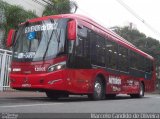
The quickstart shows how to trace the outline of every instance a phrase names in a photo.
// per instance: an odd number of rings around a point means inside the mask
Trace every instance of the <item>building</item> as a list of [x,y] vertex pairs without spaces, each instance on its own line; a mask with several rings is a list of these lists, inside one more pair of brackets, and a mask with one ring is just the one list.
[[4,0],[2,1],[9,3],[7,4],[16,5],[22,6],[25,10],[30,10],[34,12],[37,16],[42,16],[43,10],[44,10],[47,3],[45,3],[49,1],[47,0]]

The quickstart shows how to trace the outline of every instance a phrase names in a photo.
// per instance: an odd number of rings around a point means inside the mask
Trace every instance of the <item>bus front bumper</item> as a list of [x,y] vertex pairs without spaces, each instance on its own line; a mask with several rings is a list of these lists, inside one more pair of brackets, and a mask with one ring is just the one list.
[[27,75],[23,74],[10,74],[10,84],[11,88],[15,89],[24,90],[22,89],[27,90],[66,90],[68,89],[67,82],[66,72],[64,71],[59,71],[52,73],[36,74],[31,74]]

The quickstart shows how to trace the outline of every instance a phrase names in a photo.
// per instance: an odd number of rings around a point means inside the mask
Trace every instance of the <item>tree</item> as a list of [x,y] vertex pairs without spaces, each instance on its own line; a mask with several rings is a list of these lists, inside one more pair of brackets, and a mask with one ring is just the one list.
[[18,6],[11,5],[9,6],[5,9],[6,23],[6,28],[7,32],[10,28],[12,28],[16,29],[17,28],[19,23],[25,22],[27,20],[31,18],[33,18],[37,17],[33,12],[29,11],[25,11],[22,7]]
[[62,14],[71,13],[71,11],[74,7],[76,9],[77,8],[77,4],[75,2],[68,0],[50,0],[53,5],[49,4],[47,5],[43,13],[43,16],[54,15],[58,14]]
[[6,3],[5,3],[0,0],[0,48],[4,48],[4,44],[3,41],[4,43],[3,39],[5,38],[5,33],[6,33],[5,29],[6,23],[5,13],[4,9],[6,5]]
[[[146,37],[146,35],[142,33],[141,33],[136,29],[130,29],[129,26],[127,26],[120,28],[121,27],[116,27],[114,31],[121,36],[130,42],[143,51],[149,54],[158,59],[157,56],[158,55],[160,54],[160,43],[159,41],[155,39],[150,37]],[[160,65],[160,62],[158,62],[159,63]]]
[[157,40],[153,38],[149,37],[148,38],[145,34],[141,33],[136,29],[130,29],[130,27],[128,26],[124,26],[126,27],[115,27],[114,31],[121,36],[133,44],[138,48],[154,57],[156,60],[156,67],[160,67],[160,42]]
[[[5,40],[9,30],[10,29],[12,28],[15,29],[18,27],[18,23],[19,24],[26,21],[27,20],[31,18],[33,18],[38,17],[31,11],[27,11],[23,9],[23,7],[12,5],[10,5],[6,3],[1,0],[0,1],[0,9],[3,9],[4,11],[4,15],[6,20],[4,24],[2,24],[4,27],[5,32],[5,36],[2,43],[4,44],[2,45],[5,46],[5,42],[6,42]],[[4,48],[6,47],[2,47]]]

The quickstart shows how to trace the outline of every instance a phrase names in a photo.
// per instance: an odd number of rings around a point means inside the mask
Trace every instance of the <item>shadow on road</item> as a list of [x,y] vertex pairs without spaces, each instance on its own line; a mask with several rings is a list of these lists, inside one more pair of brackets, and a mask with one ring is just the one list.
[[[11,97],[3,98],[5,101],[5,99],[8,100],[13,101],[11,100],[18,102],[22,102],[23,100],[24,104],[26,102],[65,102],[63,103],[68,102],[79,102],[90,101],[94,101],[90,99],[86,96],[75,96],[71,95],[70,97],[66,98],[60,98],[56,100],[53,100],[46,97]],[[134,99],[134,100],[138,99],[136,100],[142,99],[149,98],[151,97],[138,98],[130,98],[132,97],[125,95],[123,96],[119,95],[121,96],[117,96],[114,98],[107,98],[103,100],[99,100],[102,101],[110,101],[125,100],[132,100]]]

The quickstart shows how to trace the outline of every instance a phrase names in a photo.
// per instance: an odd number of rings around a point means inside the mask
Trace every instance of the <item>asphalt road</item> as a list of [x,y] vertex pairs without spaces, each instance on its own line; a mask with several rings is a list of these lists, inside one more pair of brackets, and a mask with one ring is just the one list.
[[60,99],[56,101],[48,99],[45,95],[44,93],[34,92],[33,93],[27,92],[6,92],[4,93],[0,92],[0,113],[8,112],[11,113],[151,113],[160,113],[160,94],[146,94],[144,98],[138,99],[133,99],[126,95],[119,95],[114,99],[109,99],[98,101],[93,101],[89,100],[86,96],[72,96],[68,98],[66,98]]

